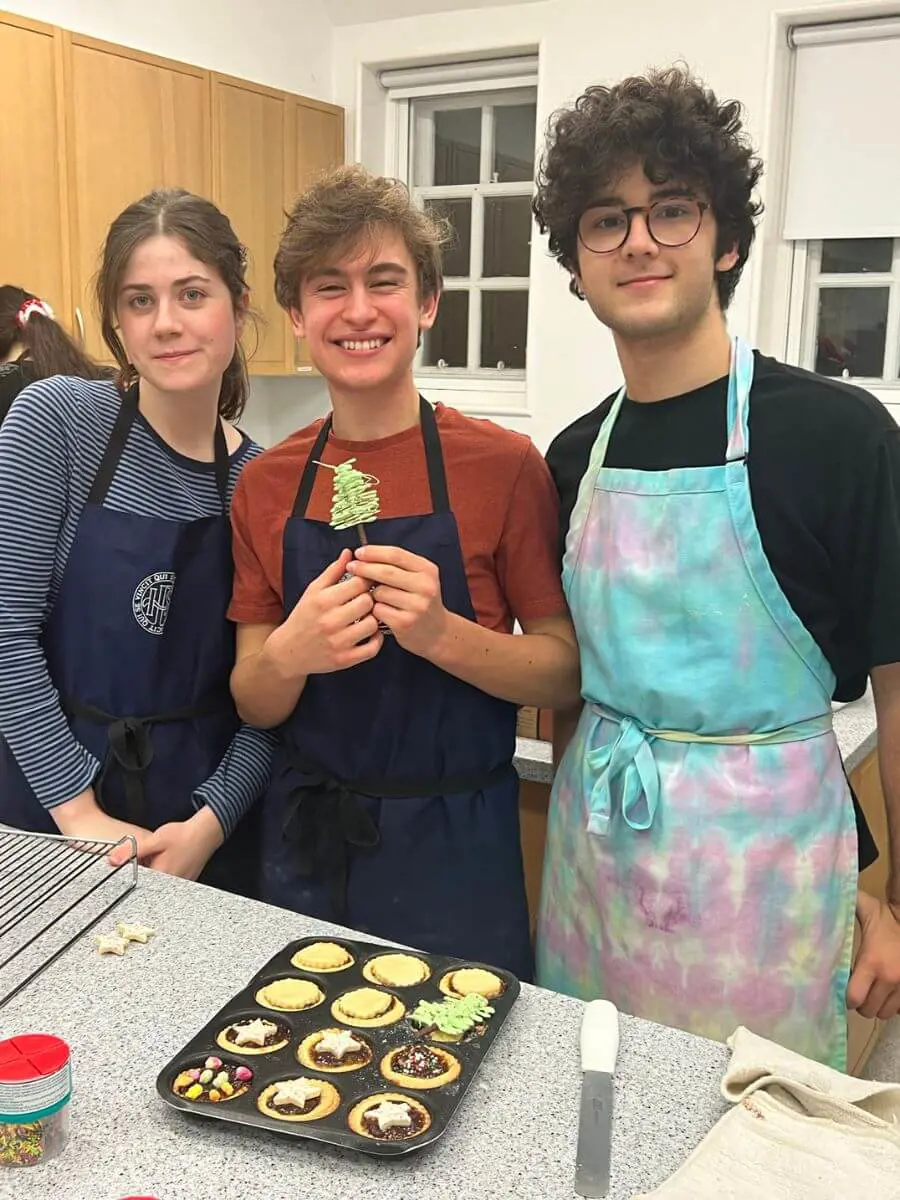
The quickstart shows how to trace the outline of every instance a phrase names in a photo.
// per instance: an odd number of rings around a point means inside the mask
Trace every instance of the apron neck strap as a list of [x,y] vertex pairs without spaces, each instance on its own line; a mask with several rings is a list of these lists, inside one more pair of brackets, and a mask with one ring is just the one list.
[[735,337],[732,344],[732,352],[728,384],[727,415],[728,438],[726,456],[727,463],[746,460],[750,449],[749,430],[749,414],[750,394],[754,372],[754,360],[752,347],[740,337]]
[[[136,381],[123,396],[114,426],[92,484],[87,503],[99,507],[105,502],[109,488],[115,475],[131,429],[138,413],[139,391]],[[222,422],[217,414],[214,438],[214,464],[217,490],[222,504],[223,513],[227,513],[228,480],[230,471],[229,456]]]
[[[432,406],[420,395],[420,420],[433,513],[445,513],[450,511],[449,497],[444,460],[436,418]],[[322,426],[306,462],[297,491],[292,512],[293,517],[305,518],[312,493],[318,468],[318,462],[324,451],[332,429],[332,414],[329,415]]]

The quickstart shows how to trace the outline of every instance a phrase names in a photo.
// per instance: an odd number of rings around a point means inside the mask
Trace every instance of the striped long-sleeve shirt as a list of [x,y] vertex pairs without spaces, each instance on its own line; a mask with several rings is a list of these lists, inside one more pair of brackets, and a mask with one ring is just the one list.
[[[16,399],[0,430],[0,731],[34,793],[47,809],[66,802],[90,786],[101,765],[73,736],[50,676],[40,640],[41,630],[57,596],[78,523],[118,413],[119,396],[111,382],[58,377],[31,384]],[[213,464],[189,459],[172,450],[138,413],[104,504],[116,511],[166,519],[189,520],[219,514],[221,507]],[[243,725],[214,774],[194,790],[194,806],[210,805],[227,835],[266,787],[270,773],[272,735]],[[230,459],[229,500],[240,471],[262,449],[247,437]]]

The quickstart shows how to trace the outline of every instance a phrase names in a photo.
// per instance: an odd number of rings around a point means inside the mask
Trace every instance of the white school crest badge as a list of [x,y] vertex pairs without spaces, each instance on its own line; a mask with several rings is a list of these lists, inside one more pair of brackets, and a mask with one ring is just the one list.
[[140,583],[134,593],[132,602],[133,616],[142,629],[153,635],[162,635],[171,604],[176,576],[172,571],[160,571],[146,577]]

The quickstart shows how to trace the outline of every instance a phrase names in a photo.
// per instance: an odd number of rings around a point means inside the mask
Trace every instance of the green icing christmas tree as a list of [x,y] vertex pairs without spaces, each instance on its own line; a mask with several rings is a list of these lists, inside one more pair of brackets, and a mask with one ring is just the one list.
[[359,529],[361,543],[366,544],[367,540],[363,526],[377,518],[381,505],[375,486],[379,481],[376,477],[359,471],[352,465],[356,460],[352,458],[335,467],[326,464],[334,473],[333,492],[330,524],[334,529],[343,530],[356,525]]

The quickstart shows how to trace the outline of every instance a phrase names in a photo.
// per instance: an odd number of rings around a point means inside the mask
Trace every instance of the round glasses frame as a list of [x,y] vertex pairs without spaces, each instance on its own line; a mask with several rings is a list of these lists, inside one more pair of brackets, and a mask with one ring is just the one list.
[[[697,236],[702,225],[704,213],[711,207],[708,202],[691,199],[682,198],[680,203],[689,204],[697,209],[696,224],[691,235],[677,241],[663,241],[654,233],[652,225],[654,211],[673,205],[673,199],[664,199],[645,206],[632,206],[617,209],[613,206],[592,206],[585,210],[579,219],[577,237],[582,246],[592,254],[603,255],[614,253],[627,242],[630,235],[635,214],[639,214],[643,217],[649,235],[656,244],[665,248],[678,248],[688,244]],[[598,209],[620,213],[625,216],[626,222],[621,239],[614,245],[601,250],[591,246],[582,234],[582,223],[587,214]]]

